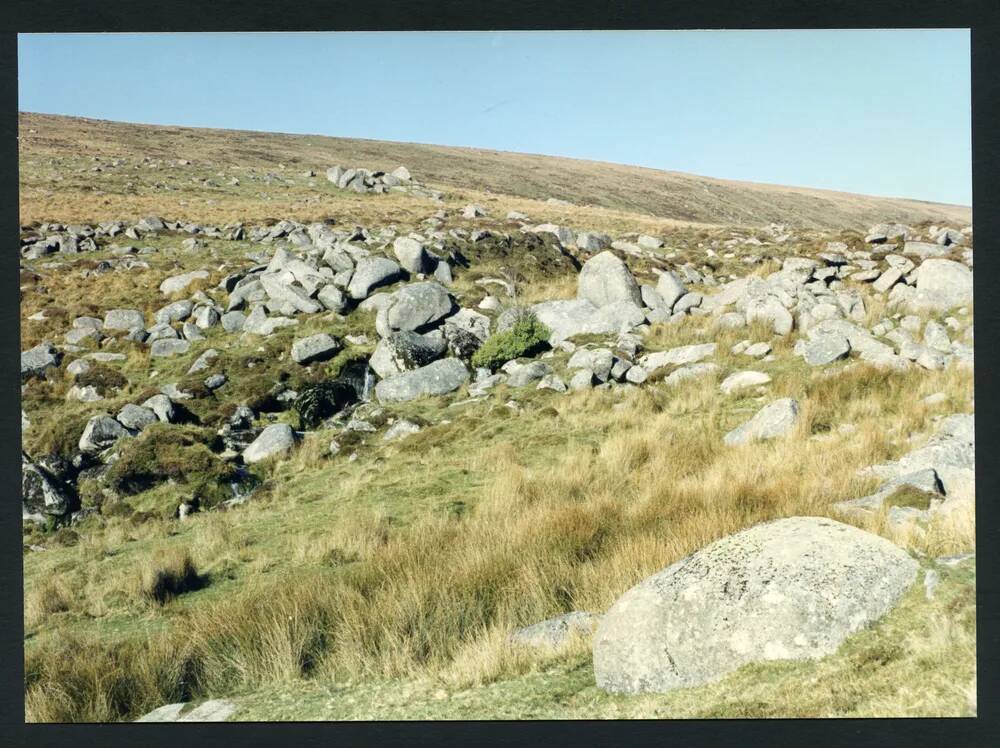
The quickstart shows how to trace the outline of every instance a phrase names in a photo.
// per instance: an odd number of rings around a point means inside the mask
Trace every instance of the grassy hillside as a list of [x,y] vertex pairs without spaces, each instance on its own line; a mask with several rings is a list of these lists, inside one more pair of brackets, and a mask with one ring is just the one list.
[[[280,247],[307,258],[314,246],[261,238],[253,229],[283,219],[330,222],[328,229],[369,236],[350,245],[393,258],[392,239],[416,230],[442,256],[456,257],[449,292],[464,310],[484,309],[495,331],[500,311],[480,305],[488,295],[503,307],[577,296],[580,264],[594,252],[519,229],[507,210],[632,242],[643,232],[663,241],[623,255],[638,283],[656,285],[655,270],[698,271],[687,290],[708,297],[733,278],[766,279],[788,260],[830,253],[867,254],[879,269],[892,245],[868,246],[862,233],[873,223],[906,218],[925,239],[935,219],[961,229],[969,220],[967,209],[711,180],[629,167],[432,146],[131,125],[21,114],[21,215],[23,224],[124,222],[133,233],[99,234],[92,250],[21,256],[21,349],[49,341],[65,350],[61,363],[22,386],[23,448],[31,458],[76,456],[87,419],[140,403],[171,384],[183,417],[114,444],[100,469],[76,477],[83,518],[24,527],[26,718],[30,721],[121,721],[171,702],[229,698],[241,720],[900,716],[975,715],[975,563],[939,564],[938,557],[974,551],[975,521],[972,502],[923,526],[892,525],[886,512],[844,519],[833,504],[872,493],[880,482],[858,471],[924,445],[942,416],[975,410],[971,366],[876,368],[857,355],[814,368],[794,352],[802,330],[782,336],[759,318],[735,329],[710,312],[652,324],[640,335],[644,353],[713,341],[712,372],[672,384],[673,364],[636,387],[623,381],[567,393],[503,383],[479,397],[466,385],[439,397],[361,405],[348,416],[368,426],[357,430],[339,415],[303,432],[293,452],[245,467],[250,499],[228,509],[235,455],[224,456],[217,436],[240,403],[254,407],[254,426],[299,423],[293,408],[278,396],[336,376],[345,361],[370,356],[379,337],[373,308],[296,314],[297,325],[259,336],[207,325],[181,356],[152,358],[149,345],[116,334],[65,345],[76,321],[121,308],[139,310],[148,325],[168,303],[189,298],[224,310],[232,297],[219,282],[269,260]],[[711,684],[656,695],[614,696],[596,686],[588,641],[581,638],[554,652],[520,647],[507,638],[513,630],[572,610],[603,612],[631,585],[721,537],[775,517],[831,516],[892,539],[920,560],[921,575],[893,612],[820,661],[752,663]],[[337,163],[366,167],[408,166],[415,178],[445,192],[441,202],[407,193],[360,194],[330,186],[322,170]],[[800,418],[788,438],[727,448],[722,437],[776,397],[800,402]],[[832,289],[864,300],[855,322],[866,330],[903,324],[881,291],[846,274]],[[972,304],[917,315],[917,330],[940,326],[955,343],[972,344]],[[347,341],[336,358],[302,366],[289,356],[295,341],[322,331]],[[221,226],[245,221],[245,234],[186,226],[136,233],[134,221],[149,214]],[[719,386],[732,374],[749,369],[768,375],[768,383],[726,394]],[[537,357],[568,383],[571,351],[557,346]],[[207,274],[180,293],[161,293],[162,280],[201,269]],[[616,349],[617,335],[581,334],[575,345]],[[123,354],[78,374],[70,366],[99,353]],[[421,430],[386,442],[388,427],[406,419]],[[103,399],[77,402],[70,393],[81,385],[95,386]],[[211,347],[219,353],[209,369],[192,373],[191,364]],[[969,251],[970,237],[941,251],[958,263]],[[787,232],[752,225],[772,220],[807,225]],[[473,200],[487,208],[486,217],[466,218],[461,209]],[[179,503],[201,497],[201,509],[180,520]],[[511,298],[483,281],[498,278],[517,287]],[[80,231],[33,226],[22,237]],[[761,358],[744,352],[750,340],[772,346]],[[941,579],[934,597],[919,582],[930,574]],[[216,372],[228,378],[217,390],[204,383]],[[571,206],[547,203],[548,196],[577,201]]]
[[[25,161],[69,156],[112,158],[186,159],[202,166],[277,169],[280,164],[297,172],[313,168],[320,176],[332,164],[390,169],[404,163],[419,180],[445,188],[500,194],[528,200],[562,199],[572,203],[673,220],[713,224],[760,226],[773,222],[802,227],[863,230],[879,221],[971,223],[971,208],[902,199],[872,197],[822,190],[731,181],[625,165],[478,149],[302,135],[142,125],[28,113],[19,114],[22,173],[32,174]],[[22,195],[22,214],[35,218],[39,196],[29,190]],[[99,185],[108,177],[107,172],[91,172],[89,182]]]

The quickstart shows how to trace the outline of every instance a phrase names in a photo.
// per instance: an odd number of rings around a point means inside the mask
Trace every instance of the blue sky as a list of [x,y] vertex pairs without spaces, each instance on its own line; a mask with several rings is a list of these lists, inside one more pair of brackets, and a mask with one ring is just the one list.
[[19,109],[135,122],[303,133],[479,147],[610,161],[726,178],[971,204],[970,38],[967,30],[867,30],[863,31],[631,32],[128,34],[19,35]]

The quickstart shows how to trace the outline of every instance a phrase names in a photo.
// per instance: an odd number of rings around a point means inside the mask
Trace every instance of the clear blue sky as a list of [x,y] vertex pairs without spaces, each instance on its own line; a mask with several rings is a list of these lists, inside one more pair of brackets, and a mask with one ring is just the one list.
[[174,34],[19,35],[19,109],[136,122],[318,134],[479,147],[619,162],[719,177],[971,204],[970,50],[967,30],[871,30],[863,31]]

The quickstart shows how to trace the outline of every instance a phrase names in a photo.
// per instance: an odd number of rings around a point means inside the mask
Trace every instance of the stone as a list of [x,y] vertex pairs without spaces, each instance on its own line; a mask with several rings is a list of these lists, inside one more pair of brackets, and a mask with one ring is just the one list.
[[420,242],[410,237],[397,237],[393,243],[393,251],[401,266],[412,274],[431,273],[436,263],[430,256]]
[[43,466],[32,461],[22,451],[22,518],[44,524],[46,517],[62,517],[72,510],[72,498],[69,490],[59,479]]
[[885,293],[895,284],[901,279],[904,273],[898,268],[891,267],[884,271],[872,285],[873,289],[881,293]]
[[322,287],[318,293],[316,299],[328,310],[337,313],[341,313],[345,311],[347,304],[347,300],[341,290],[334,285],[329,284]]
[[394,283],[404,278],[404,271],[397,263],[383,257],[364,257],[359,260],[347,288],[348,295],[355,300],[361,300],[367,298],[374,289]]
[[963,264],[951,260],[933,259],[924,261],[916,270],[916,285],[917,293],[910,306],[919,309],[942,311],[972,303],[972,271]]
[[273,334],[275,330],[285,327],[298,325],[298,321],[287,317],[280,316],[268,317],[263,306],[257,306],[251,312],[244,321],[242,329],[244,333],[266,336]]
[[469,372],[459,359],[453,358],[445,358],[411,371],[404,372],[379,382],[375,389],[376,396],[380,402],[406,402],[425,396],[444,395],[461,387],[469,379]]
[[637,240],[637,244],[644,249],[658,249],[664,246],[664,242],[657,238],[647,235],[640,235]]
[[802,355],[807,364],[814,366],[822,366],[847,357],[851,349],[849,341],[845,337],[835,334],[830,334],[806,341],[802,348]]
[[189,317],[193,310],[193,302],[190,300],[179,300],[165,306],[158,310],[154,316],[154,321],[158,324],[165,324],[169,325],[175,322],[183,321]]
[[679,278],[672,272],[665,272],[660,274],[656,289],[663,301],[664,308],[672,309],[673,305],[687,292],[686,288]]
[[663,379],[663,384],[668,387],[676,386],[685,381],[714,374],[720,368],[716,364],[709,362],[707,363],[697,363],[680,366]]
[[150,357],[170,357],[188,352],[191,344],[190,341],[173,338],[167,338],[154,341],[150,348]]
[[145,327],[145,320],[143,314],[139,310],[131,309],[115,309],[107,312],[103,322],[105,330],[118,331],[130,331],[136,329]]
[[251,464],[270,458],[286,454],[294,448],[295,442],[295,434],[289,425],[280,423],[268,425],[251,444],[247,447],[242,456],[244,463]]
[[308,337],[296,340],[291,346],[291,356],[294,361],[302,365],[307,365],[315,362],[328,360],[337,354],[343,347],[341,341],[328,333],[319,333]]
[[797,401],[790,398],[783,398],[774,401],[764,407],[747,422],[726,434],[723,439],[724,443],[731,446],[744,444],[757,440],[768,440],[782,436],[790,432],[795,426],[798,420],[799,408]]
[[92,417],[87,423],[78,443],[80,451],[89,454],[96,454],[112,446],[120,439],[130,435],[127,429],[120,423],[109,415],[103,414]]
[[230,333],[242,331],[247,318],[242,312],[236,311],[231,311],[222,315],[220,320],[223,328],[226,332]]
[[189,286],[199,280],[203,280],[209,278],[209,273],[204,270],[196,270],[190,272],[175,276],[170,277],[161,282],[158,290],[165,295],[170,296],[181,293],[187,290]]
[[605,234],[593,232],[581,232],[577,234],[575,242],[578,248],[585,251],[597,251],[607,248],[611,243],[611,238]]
[[377,321],[384,319],[388,329],[384,331],[380,329],[380,334],[386,334],[391,330],[421,331],[439,321],[451,312],[454,306],[452,298],[446,288],[437,282],[425,281],[405,286],[394,294],[390,303],[380,310]]
[[532,361],[525,364],[514,362],[510,362],[504,367],[508,374],[507,386],[511,387],[523,387],[535,382],[552,373],[552,368],[543,362],[539,361]]
[[747,301],[745,313],[748,326],[758,319],[768,324],[776,334],[784,336],[791,332],[794,322],[792,315],[782,304],[777,297],[769,295],[768,296],[751,298]]
[[567,386],[560,377],[553,373],[549,373],[542,377],[538,382],[537,389],[546,389],[561,393],[567,392]]
[[418,425],[405,419],[400,419],[387,429],[383,437],[383,442],[391,442],[419,432],[422,428]]
[[726,377],[720,385],[720,390],[728,395],[748,388],[767,384],[771,382],[771,377],[765,373],[750,370],[744,371],[736,372]]
[[588,349],[580,348],[573,353],[567,364],[567,369],[588,369],[600,382],[605,382],[609,379],[614,362],[614,356],[611,350],[605,348],[595,349]]
[[175,411],[173,403],[167,395],[163,394],[158,394],[149,398],[141,404],[142,406],[153,411],[157,418],[162,422],[168,423],[173,422],[175,415]]
[[148,426],[159,421],[156,413],[150,408],[129,403],[125,405],[117,414],[116,419],[125,427],[131,431],[142,431]]
[[21,381],[24,382],[33,377],[44,379],[48,370],[59,366],[63,355],[49,342],[43,342],[21,353]]
[[748,663],[759,661],[817,659],[834,653],[848,636],[884,617],[916,580],[919,566],[907,553],[884,538],[826,518],[793,517],[762,524],[721,539],[639,583],[619,598],[602,619],[593,641],[594,671],[598,687],[614,693],[660,693],[711,682]]
[[610,251],[604,251],[586,261],[581,269],[578,279],[578,298],[588,300],[596,307],[601,307],[618,302],[628,301],[637,306],[642,306],[641,292],[638,285],[626,264]]
[[569,390],[576,391],[590,389],[593,387],[594,377],[593,373],[588,370],[582,370],[577,372],[571,377],[569,385]]
[[650,374],[663,366],[696,363],[714,354],[716,350],[716,343],[704,343],[677,347],[664,351],[651,353],[641,357],[637,363]]
[[211,375],[205,379],[203,383],[208,389],[213,391],[218,389],[224,385],[228,381],[226,375],[222,373],[217,373]]
[[640,307],[630,302],[622,302],[609,305],[600,309],[585,299],[547,301],[533,305],[530,309],[535,315],[550,331],[549,342],[554,345],[579,334],[617,334],[624,328],[630,329],[643,323],[646,318]]
[[380,379],[388,379],[402,372],[420,368],[441,357],[447,349],[447,342],[443,336],[422,335],[411,331],[397,331],[380,340],[369,360],[370,367]]
[[578,611],[574,611],[521,628],[511,634],[510,641],[516,644],[533,648],[554,650],[562,647],[570,641],[574,636],[589,636],[601,620],[601,616],[593,613]]

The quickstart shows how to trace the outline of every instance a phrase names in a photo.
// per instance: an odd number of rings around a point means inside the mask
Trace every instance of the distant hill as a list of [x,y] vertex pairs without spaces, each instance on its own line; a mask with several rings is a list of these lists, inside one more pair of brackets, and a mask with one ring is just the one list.
[[826,229],[864,229],[877,222],[894,221],[912,224],[928,221],[963,226],[972,222],[970,207],[895,198],[875,197],[817,189],[732,181],[626,165],[481,149],[280,133],[144,125],[21,112],[18,123],[22,133],[34,129],[29,146],[22,145],[22,155],[49,157],[76,155],[199,159],[217,163],[262,167],[296,164],[318,170],[337,164],[389,170],[403,164],[420,180],[429,184],[484,191],[533,199],[556,198],[570,202],[700,223],[753,226],[775,223]]

